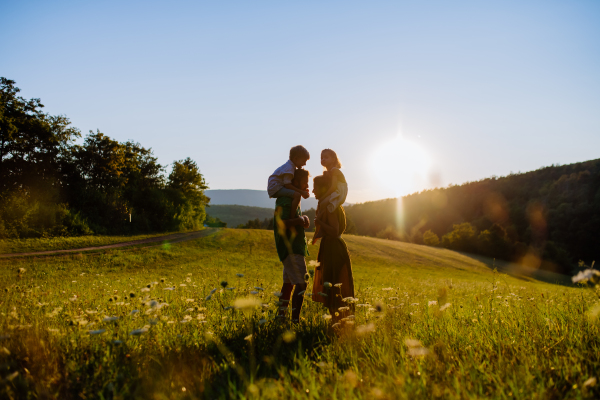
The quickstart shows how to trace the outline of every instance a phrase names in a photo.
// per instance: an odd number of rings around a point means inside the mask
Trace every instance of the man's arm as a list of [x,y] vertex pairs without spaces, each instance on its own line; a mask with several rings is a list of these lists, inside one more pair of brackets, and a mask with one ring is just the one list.
[[283,221],[287,229],[293,226],[303,225],[305,227],[303,228],[308,228],[310,225],[310,220],[305,216],[301,216],[296,218],[284,220]]

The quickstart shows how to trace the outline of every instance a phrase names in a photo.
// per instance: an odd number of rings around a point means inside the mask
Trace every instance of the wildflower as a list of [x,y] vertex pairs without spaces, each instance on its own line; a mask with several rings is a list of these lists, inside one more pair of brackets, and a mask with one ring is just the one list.
[[19,275],[21,275],[25,273],[26,271],[26,269],[24,268],[18,268],[18,270],[17,270]]
[[348,320],[344,322],[348,325],[353,325],[356,323],[354,322],[356,321]]
[[583,383],[583,387],[592,387],[596,385],[597,381],[598,380],[594,377],[592,377],[588,379]]
[[329,282],[324,282],[323,286],[326,288],[331,288],[332,286],[333,285]]
[[143,288],[142,287],[141,292],[148,292],[151,290],[148,288]]
[[244,340],[249,341],[251,341],[253,337],[253,335],[251,334],[247,336],[244,338]]
[[430,301],[428,302],[428,306],[437,305],[438,303],[438,302],[434,300],[435,301]]
[[390,287],[389,287],[385,288],[382,288],[382,291],[390,291],[394,289]]
[[587,269],[585,270],[580,272],[571,279],[575,283],[581,282],[584,283],[591,279],[592,283],[600,278],[600,271],[593,269]]
[[100,330],[93,330],[89,331],[89,334],[92,335],[96,335],[104,333],[107,330],[103,329],[98,329]]
[[16,371],[12,373],[5,378],[5,381],[11,381],[19,375],[19,373],[20,372]]
[[186,302],[188,303],[192,303],[196,300],[189,298],[185,300],[187,301]]
[[295,332],[288,330],[282,334],[282,338],[284,342],[289,343],[293,342],[296,338],[296,336]]
[[329,320],[333,317],[329,314],[324,314],[323,317],[325,320]]
[[343,307],[339,307],[338,310],[341,311],[345,311],[349,310],[349,307],[345,306]]
[[341,288],[342,284],[343,283],[337,283],[333,285],[334,287]]
[[439,310],[442,311],[444,311],[450,307],[451,307],[451,303],[447,303],[443,305],[442,305]]
[[319,262],[315,260],[311,260],[308,265],[311,266],[317,267],[321,265],[320,264]]
[[350,303],[354,303],[358,301],[360,299],[351,297],[345,297],[347,298],[343,298],[342,301],[345,302]]
[[164,288],[164,290],[167,290],[171,291],[175,290],[175,287],[166,287],[168,288]]
[[373,323],[369,323],[369,324],[358,326],[356,329],[356,334],[359,335],[364,335],[375,331],[375,326]]
[[196,318],[199,320],[204,320],[206,318],[204,314],[200,313],[199,313]]
[[262,302],[255,298],[249,297],[247,298],[239,298],[234,301],[233,305],[236,309],[240,309],[245,311],[253,309],[253,308],[261,306]]
[[244,274],[238,273],[235,275],[240,278],[244,277]]
[[341,327],[341,323],[334,323],[332,326],[332,328],[336,328]]
[[181,283],[183,284],[178,285],[181,287],[185,287],[188,285]]
[[226,281],[221,281],[220,284],[223,288],[226,288],[228,286],[228,282]]
[[130,332],[129,335],[136,336],[138,336],[144,333],[148,332],[148,331],[150,327],[151,326],[147,325],[142,328],[138,329],[136,329]]
[[408,354],[411,356],[424,356],[428,354],[429,354],[429,350],[423,346],[419,340],[411,339],[408,338],[404,340],[406,345],[409,349]]

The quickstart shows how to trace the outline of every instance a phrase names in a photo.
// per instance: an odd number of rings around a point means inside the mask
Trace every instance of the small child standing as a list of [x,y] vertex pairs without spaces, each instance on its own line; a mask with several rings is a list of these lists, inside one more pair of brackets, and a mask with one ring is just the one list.
[[303,167],[310,158],[308,150],[299,144],[298,146],[291,147],[288,161],[284,164],[275,170],[268,180],[268,186],[267,190],[270,198],[289,197],[293,199],[290,212],[289,218],[293,218],[302,197],[307,198],[310,196],[308,190],[304,190],[293,185],[292,180],[293,180],[296,169]]
[[[342,166],[337,154],[331,149],[324,149],[321,153],[321,164],[326,170],[323,175],[328,177],[331,181],[328,191],[322,196],[323,200],[319,201],[318,211],[316,216],[316,220],[321,219],[324,215],[325,212],[332,213],[347,200],[348,186],[345,177],[340,169]],[[312,244],[316,243],[316,240],[322,237],[322,233],[319,228],[315,232]]]

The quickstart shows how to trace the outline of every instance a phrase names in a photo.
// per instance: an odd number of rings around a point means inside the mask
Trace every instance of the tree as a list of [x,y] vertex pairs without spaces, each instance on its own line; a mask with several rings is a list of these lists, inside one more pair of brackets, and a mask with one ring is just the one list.
[[430,230],[427,230],[423,235],[423,241],[425,245],[432,246],[438,246],[440,242],[439,238],[435,233]]

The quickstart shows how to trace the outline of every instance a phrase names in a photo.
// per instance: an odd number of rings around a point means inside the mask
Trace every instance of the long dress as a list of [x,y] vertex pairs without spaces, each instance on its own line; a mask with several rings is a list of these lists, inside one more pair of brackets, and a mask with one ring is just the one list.
[[[321,240],[320,246],[317,259],[320,265],[315,270],[313,284],[313,301],[317,301],[323,303],[333,315],[340,307],[349,306],[351,312],[354,308],[350,303],[343,302],[342,299],[350,297],[354,297],[354,286],[351,262],[346,243],[341,237],[346,227],[346,217],[343,207],[339,206],[334,212],[339,224],[339,236],[335,236],[325,235]],[[323,287],[325,282],[329,282],[332,286],[328,288]],[[341,316],[349,315],[349,312],[340,312]],[[341,283],[340,288],[334,285]],[[318,293],[323,293],[328,296],[324,296]]]

